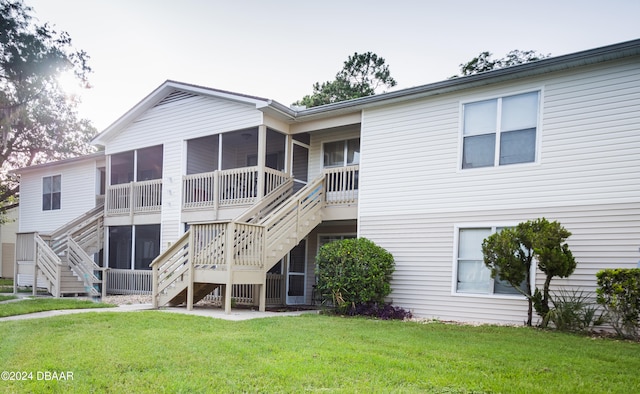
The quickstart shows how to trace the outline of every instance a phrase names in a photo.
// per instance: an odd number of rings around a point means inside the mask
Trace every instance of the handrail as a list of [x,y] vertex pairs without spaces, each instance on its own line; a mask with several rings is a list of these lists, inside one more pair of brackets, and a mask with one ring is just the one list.
[[293,179],[290,178],[273,190],[259,202],[235,218],[234,221],[239,222],[253,223],[258,222],[266,216],[273,209],[278,206],[279,203],[287,199],[291,195],[292,191]]
[[69,237],[67,241],[68,249],[67,257],[70,268],[85,284],[85,289],[89,289],[88,293],[95,296],[101,295],[95,288],[94,285],[101,283],[101,280],[95,276],[95,271],[104,271],[104,268],[98,266],[93,260],[73,238]]
[[150,265],[153,272],[152,286],[153,292],[153,307],[157,309],[160,294],[173,284],[177,282],[182,281],[182,277],[185,272],[189,271],[189,265],[193,263],[189,255],[189,243],[191,236],[191,229],[185,233],[172,245],[166,250],[154,259]]
[[280,215],[282,211],[290,210],[296,206],[302,195],[309,193],[309,195],[317,192],[318,187],[324,186],[324,174],[318,177],[294,194],[287,202],[281,205],[264,217],[261,223],[266,224],[275,220],[276,217]]
[[104,204],[100,204],[82,215],[71,221],[63,225],[49,234],[50,237],[55,238],[67,233],[78,226],[89,220],[91,221],[95,220],[95,218],[103,216],[104,210]]
[[61,291],[60,286],[60,279],[62,262],[60,258],[56,255],[41,237],[35,232],[34,237],[36,252],[36,258],[34,270],[34,293],[37,286],[38,269],[42,272],[49,286],[47,290],[55,296],[59,296]]

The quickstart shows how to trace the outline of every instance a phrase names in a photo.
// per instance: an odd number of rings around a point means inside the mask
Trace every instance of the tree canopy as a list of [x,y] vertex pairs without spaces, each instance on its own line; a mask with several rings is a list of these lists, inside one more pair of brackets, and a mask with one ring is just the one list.
[[37,24],[32,16],[33,10],[20,0],[0,0],[0,203],[0,210],[13,200],[17,192],[17,182],[8,175],[9,171],[22,167],[75,156],[90,152],[89,140],[96,132],[89,120],[79,118],[77,111],[78,98],[65,93],[59,77],[66,72],[72,73],[79,84],[88,86],[87,77],[91,70],[87,63],[89,57],[84,51],[74,50],[68,33],[55,31],[49,24]]
[[368,52],[360,54],[356,52],[345,61],[342,69],[336,75],[335,80],[321,83],[317,81],[313,86],[313,94],[305,96],[294,104],[308,107],[312,107],[362,97],[370,96],[376,94],[382,89],[396,86],[397,82],[391,77],[388,65],[386,65],[384,58],[380,57],[374,53]]
[[[551,279],[555,277],[567,277],[572,274],[576,267],[576,262],[566,242],[571,233],[567,230],[557,221],[550,222],[544,218],[519,223],[515,228],[506,228],[488,237],[483,241],[482,248],[485,265],[491,270],[491,277],[506,281],[528,299],[528,317],[527,324],[532,325],[532,308],[543,318],[543,325],[546,324],[546,315],[549,311],[549,290]],[[535,258],[539,270],[546,274],[542,292],[537,288],[532,292],[531,281],[531,269]]]
[[[505,57],[498,59],[492,59],[493,54],[487,51],[482,52],[477,56],[465,63],[459,65],[461,74],[460,76],[466,76],[479,73],[512,66],[539,60],[549,57],[551,54],[542,54],[532,50],[528,50],[524,51],[515,49],[507,53]],[[456,75],[451,78],[460,77]]]

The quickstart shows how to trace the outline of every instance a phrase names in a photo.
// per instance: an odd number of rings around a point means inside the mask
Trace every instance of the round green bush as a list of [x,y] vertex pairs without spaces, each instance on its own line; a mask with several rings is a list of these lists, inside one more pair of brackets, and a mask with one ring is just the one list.
[[394,260],[392,255],[383,248],[365,238],[358,238],[335,241],[322,246],[316,258],[317,289],[324,298],[331,300],[339,310],[345,310],[351,306],[363,303],[376,302],[381,303],[391,292],[390,282],[394,268]]

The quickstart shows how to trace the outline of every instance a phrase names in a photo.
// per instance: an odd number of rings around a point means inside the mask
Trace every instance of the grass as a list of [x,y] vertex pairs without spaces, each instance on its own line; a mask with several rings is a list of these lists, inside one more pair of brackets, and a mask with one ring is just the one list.
[[0,295],[0,302],[10,300],[17,299],[17,297],[12,295]]
[[[13,293],[13,279],[9,278],[0,278],[0,293]],[[32,292],[32,288],[22,287],[18,287],[18,292],[21,293],[29,292],[30,293]]]
[[25,299],[21,301],[8,303],[4,304],[0,304],[0,317],[4,317],[52,310],[73,309],[102,308],[107,307],[111,307],[114,305],[93,302],[89,300],[83,300],[59,298],[37,298],[33,299]]
[[331,392],[536,393],[627,393],[640,391],[640,343],[601,339],[526,328],[485,326],[477,327],[344,318],[318,315],[268,318],[237,322],[154,311],[129,313],[90,313],[27,321],[0,322],[0,370],[33,372],[34,377],[38,371],[72,371],[74,380],[60,381],[28,380],[0,382],[0,389],[9,392],[134,392],[138,393],[175,392]]

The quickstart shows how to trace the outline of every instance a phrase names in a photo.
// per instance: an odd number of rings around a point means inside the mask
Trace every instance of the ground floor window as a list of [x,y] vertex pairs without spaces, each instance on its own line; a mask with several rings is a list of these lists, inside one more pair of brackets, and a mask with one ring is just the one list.
[[343,235],[320,235],[318,241],[318,251],[322,246],[326,244],[337,240],[350,239],[356,238],[358,237],[354,234],[347,234]]
[[111,226],[108,231],[109,237],[109,259],[109,268],[124,269],[150,270],[149,266],[153,259],[158,256],[160,248],[160,224],[153,224],[151,225],[121,226]]
[[482,250],[482,241],[493,233],[498,232],[505,227],[484,227],[472,228],[457,228],[458,243],[457,241],[457,255],[455,271],[456,275],[455,292],[458,293],[499,295],[498,294],[512,295],[521,294],[507,282],[499,280],[499,278],[491,279],[490,270],[484,265]]

